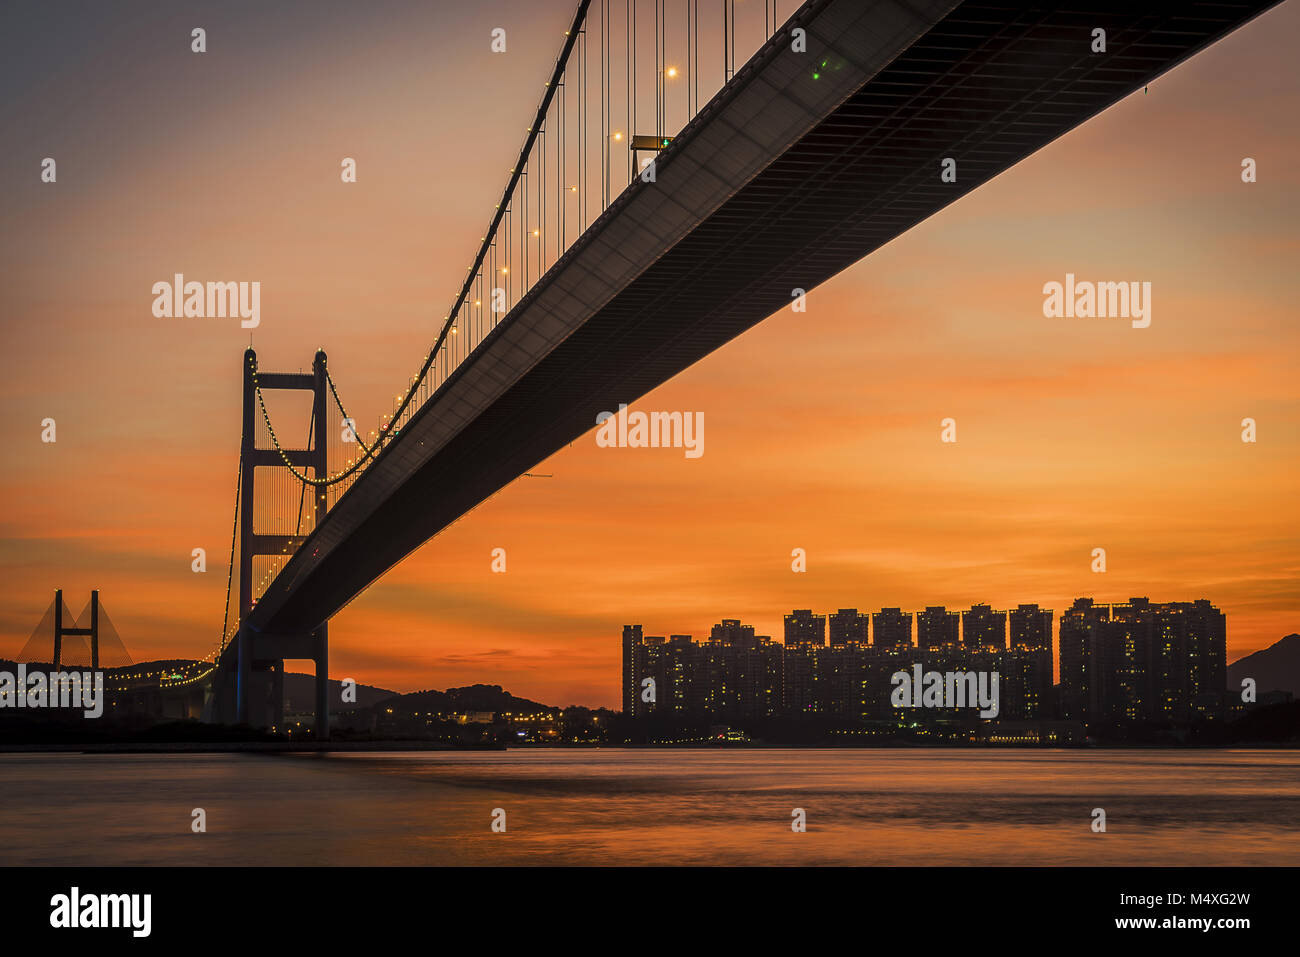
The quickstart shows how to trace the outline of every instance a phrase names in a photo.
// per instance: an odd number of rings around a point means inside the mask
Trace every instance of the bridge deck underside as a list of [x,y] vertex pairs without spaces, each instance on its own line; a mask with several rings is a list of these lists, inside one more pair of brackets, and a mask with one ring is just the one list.
[[[375,507],[369,518],[302,575],[256,626],[268,631],[303,631],[319,624],[397,561],[509,482],[593,427],[597,413],[638,398],[790,302],[792,288],[813,288],[1265,9],[1270,3],[1179,3],[1170,14],[1126,9],[1143,5],[1080,2],[1065,12],[1016,4],[964,3],[944,18],[569,335]],[[958,160],[957,183],[942,183],[938,165],[945,156]],[[1091,53],[1091,33],[1105,28],[1108,54]]]

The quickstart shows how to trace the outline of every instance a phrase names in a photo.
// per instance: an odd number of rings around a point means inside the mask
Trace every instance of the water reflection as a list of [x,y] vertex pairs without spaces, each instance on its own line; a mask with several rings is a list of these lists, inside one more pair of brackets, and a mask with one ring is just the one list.
[[[290,755],[1,755],[0,864],[341,864],[345,865],[516,864],[983,864],[1300,865],[1300,753],[1274,751],[610,750]],[[1095,835],[1089,827],[1093,807],[1106,808],[1109,832]],[[792,834],[789,823],[795,806],[807,810],[808,832]],[[191,810],[206,809],[208,833],[191,834]],[[492,809],[506,811],[507,834],[490,832]]]

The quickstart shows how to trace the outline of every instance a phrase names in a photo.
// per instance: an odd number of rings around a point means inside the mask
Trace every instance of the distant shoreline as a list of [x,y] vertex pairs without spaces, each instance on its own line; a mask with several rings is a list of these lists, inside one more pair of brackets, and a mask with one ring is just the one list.
[[301,742],[114,742],[27,744],[0,744],[0,754],[39,753],[149,754],[164,753],[236,753],[331,752],[476,751],[506,750],[500,747],[459,747],[428,742],[406,741],[380,742]]
[[1296,742],[1241,742],[1219,745],[1154,745],[1147,743],[1123,743],[1064,746],[1052,745],[979,744],[975,745],[934,744],[817,744],[801,745],[757,743],[718,745],[710,744],[582,744],[505,746],[452,746],[430,742],[411,741],[321,742],[117,742],[45,744],[0,744],[0,754],[152,754],[305,753],[496,752],[603,750],[696,750],[741,751],[799,750],[978,751],[1018,752],[1035,751],[1156,751],[1166,752],[1252,750],[1291,751],[1300,747]]

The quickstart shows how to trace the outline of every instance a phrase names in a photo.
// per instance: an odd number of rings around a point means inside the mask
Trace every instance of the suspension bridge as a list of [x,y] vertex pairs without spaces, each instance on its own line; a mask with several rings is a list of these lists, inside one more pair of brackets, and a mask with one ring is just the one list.
[[[1091,1],[1016,4],[946,0],[705,0],[580,0],[486,229],[426,353],[373,430],[357,429],[318,350],[310,373],[263,372],[252,349],[244,355],[243,421],[224,626],[214,651],[171,683],[204,686],[207,719],[274,726],[281,717],[284,658],[314,659],[317,669],[317,735],[328,735],[328,619],[397,562],[492,494],[595,426],[597,413],[639,397],[894,238],[1274,5],[1270,2],[1143,4]],[[306,443],[297,447],[275,429],[264,394],[278,389],[311,392],[312,414]]]

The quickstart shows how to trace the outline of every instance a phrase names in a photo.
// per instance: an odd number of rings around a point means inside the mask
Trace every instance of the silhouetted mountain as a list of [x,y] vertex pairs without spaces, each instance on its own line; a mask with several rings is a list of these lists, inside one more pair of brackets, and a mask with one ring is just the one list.
[[1300,741],[1300,700],[1251,708],[1244,716],[1230,724],[1227,729],[1230,741],[1247,743],[1268,742]]
[[[389,705],[399,709],[453,713],[476,711],[533,714],[544,711],[557,711],[561,709],[511,695],[500,686],[479,684],[444,691],[430,690],[405,694],[365,684],[357,684],[355,705],[341,705],[341,680],[331,679],[329,683],[331,710],[365,709],[383,702],[400,701],[400,705]],[[312,712],[315,707],[315,677],[307,673],[286,672],[284,679],[285,712]],[[188,658],[138,662],[130,666],[103,669],[109,675],[128,674],[153,677],[183,672],[196,662]],[[17,663],[0,657],[0,670],[16,671]],[[50,670],[50,663],[27,663],[29,671]],[[66,666],[84,671],[87,666]]]
[[506,712],[516,714],[533,714],[544,711],[558,711],[558,708],[515,696],[494,685],[475,684],[467,687],[449,689],[445,691],[429,690],[394,696],[379,703],[395,709],[447,713],[460,713],[472,711],[495,712]]
[[1258,692],[1278,690],[1288,691],[1300,698],[1300,634],[1290,634],[1268,647],[1239,659],[1227,667],[1229,690],[1239,690],[1243,678],[1255,678]]
[[[315,677],[308,674],[286,672],[284,679],[285,712],[315,712]],[[330,707],[332,711],[366,708],[399,694],[390,690],[362,684],[356,684],[356,704],[341,704],[341,680],[330,679],[328,683]]]

